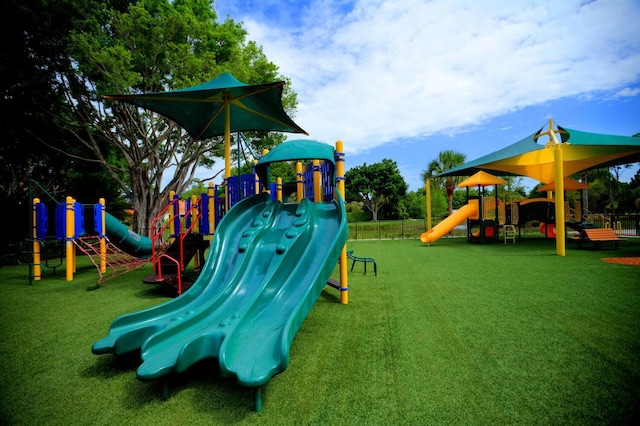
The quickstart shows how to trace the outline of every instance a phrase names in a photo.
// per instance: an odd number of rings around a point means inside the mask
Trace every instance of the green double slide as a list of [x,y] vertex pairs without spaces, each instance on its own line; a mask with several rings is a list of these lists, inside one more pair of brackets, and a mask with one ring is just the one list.
[[291,343],[333,271],[347,238],[347,227],[343,201],[338,199],[332,202],[314,203],[305,198],[298,204],[286,204],[271,200],[268,194],[264,193],[245,199],[236,205],[225,215],[214,235],[207,260],[198,278],[191,288],[180,297],[155,307],[119,317],[112,323],[108,335],[94,344],[92,350],[94,354],[120,354],[140,350],[142,362],[136,373],[140,380],[155,380],[168,374],[182,372],[202,359],[216,358],[223,377],[236,378],[241,385],[255,387],[265,384],[271,377],[287,368]]

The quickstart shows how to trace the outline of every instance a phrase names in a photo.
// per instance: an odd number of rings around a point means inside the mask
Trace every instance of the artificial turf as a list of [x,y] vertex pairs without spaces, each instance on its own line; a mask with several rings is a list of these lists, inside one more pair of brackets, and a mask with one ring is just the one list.
[[163,401],[160,382],[139,382],[135,377],[136,357],[92,356],[91,343],[104,336],[115,317],[169,300],[140,279],[149,272],[148,267],[108,281],[95,291],[85,290],[97,281],[97,272],[79,260],[80,270],[72,282],[64,282],[64,270],[45,270],[44,279],[29,286],[27,266],[0,268],[0,423],[9,424],[412,424],[637,424],[640,409],[640,267],[603,262],[600,258],[640,256],[640,239],[622,242],[619,250],[578,250],[568,243],[566,257],[556,256],[553,242],[539,238],[524,239],[517,244],[470,245],[464,239],[452,238],[427,246],[416,240],[349,242],[356,255],[376,258],[379,276],[363,275],[360,263],[349,274],[349,305],[340,305],[338,292],[327,286],[294,339],[289,367],[265,386],[262,412],[253,412],[253,391],[219,377],[215,361],[203,362],[187,372],[170,377],[171,397]]

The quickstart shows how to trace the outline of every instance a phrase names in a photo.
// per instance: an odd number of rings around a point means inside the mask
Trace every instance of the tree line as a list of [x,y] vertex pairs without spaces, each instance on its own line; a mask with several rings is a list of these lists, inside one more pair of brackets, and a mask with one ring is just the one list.
[[[199,84],[228,71],[246,84],[288,80],[255,42],[247,39],[247,29],[230,17],[218,18],[212,0],[59,0],[9,0],[5,7],[5,41],[0,69],[3,141],[0,145],[0,201],[12,214],[15,225],[7,230],[9,240],[23,238],[28,234],[30,181],[61,202],[69,194],[84,202],[94,202],[104,196],[111,214],[124,218],[126,209],[133,209],[133,229],[144,229],[166,203],[170,190],[181,194],[218,176],[224,142],[218,137],[194,143],[182,128],[157,114],[120,103],[103,101],[102,95],[168,91]],[[350,214],[369,220],[425,217],[425,188],[410,192],[393,159],[385,159],[378,163],[353,167],[347,173],[347,201]],[[604,212],[636,212],[640,181],[637,173],[629,183],[619,182],[619,175],[624,168],[590,171],[590,210]],[[462,204],[453,179],[434,179],[432,195],[433,216],[443,216]],[[282,142],[286,136],[273,132],[244,132],[243,138],[254,153],[259,153]],[[441,153],[428,163],[423,177],[432,177],[465,161],[464,155],[452,151]],[[282,102],[290,116],[296,115],[297,95],[286,83]],[[527,197],[517,179],[509,178],[508,193]],[[195,169],[204,167],[212,171],[208,178],[195,180]],[[234,152],[235,159],[244,157],[242,152]],[[246,161],[240,171],[251,167]]]
[[[415,191],[409,191],[397,165],[393,160],[386,159],[379,163],[354,167],[346,172],[346,194],[347,208],[350,220],[355,221],[420,218],[426,218],[426,187],[422,187]],[[605,214],[627,214],[640,212],[640,170],[627,182],[620,181],[625,172],[629,172],[631,164],[591,170],[570,176],[574,180],[586,180],[589,186],[586,210],[592,213]],[[423,181],[430,180],[432,216],[443,218],[467,203],[467,191],[457,189],[457,184],[467,177],[452,176],[440,178],[438,175],[448,170],[461,165],[466,161],[466,155],[452,150],[444,150],[429,162],[422,174]],[[508,182],[498,188],[500,198],[506,201],[512,201],[527,198],[546,197],[537,189],[544,184],[540,183],[527,192],[521,176],[498,176]],[[584,204],[579,191],[568,191],[565,197],[568,202],[579,200]],[[472,189],[469,194],[477,196],[477,191]]]
[[[100,196],[106,198],[109,211],[117,213],[127,207],[133,208],[133,229],[144,229],[167,202],[170,191],[182,193],[192,185],[196,169],[210,168],[212,180],[217,176],[216,168],[224,155],[222,138],[212,138],[194,143],[182,128],[155,113],[118,102],[104,102],[102,95],[159,92],[188,87],[210,80],[227,71],[247,84],[288,80],[255,42],[248,40],[246,28],[229,17],[219,20],[212,0],[64,0],[53,2],[46,0],[9,0],[4,17],[12,26],[5,26],[6,37],[0,70],[3,87],[1,124],[5,138],[0,147],[0,159],[4,166],[0,172],[1,201],[20,210],[19,217],[28,217],[28,185],[31,179],[60,201],[69,194],[84,202],[96,202]],[[272,132],[244,132],[243,137],[256,153],[281,143],[286,136]],[[282,103],[290,116],[296,111],[297,95],[286,83]]]

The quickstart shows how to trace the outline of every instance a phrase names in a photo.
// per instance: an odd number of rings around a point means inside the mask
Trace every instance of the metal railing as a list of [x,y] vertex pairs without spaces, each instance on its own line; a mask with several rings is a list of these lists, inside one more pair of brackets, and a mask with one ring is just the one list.
[[599,228],[613,228],[617,235],[631,237],[636,237],[640,236],[640,214],[615,214],[611,215],[591,214],[587,218],[587,220]]
[[[349,233],[349,240],[394,240],[419,239],[426,229],[426,219],[408,219],[406,220],[352,222],[348,223]],[[599,228],[613,228],[618,235],[628,237],[640,237],[640,214],[625,214],[623,215],[588,215],[587,220]],[[534,221],[528,224],[521,224],[521,231],[525,234],[539,234],[539,222]],[[466,223],[464,222],[452,230],[447,236],[459,237],[466,236]],[[432,218],[432,226],[437,225],[443,218]]]
[[407,220],[364,222],[354,222],[348,223],[349,235],[349,240],[392,240],[419,239],[421,234],[425,232],[426,228],[426,219],[407,219]]

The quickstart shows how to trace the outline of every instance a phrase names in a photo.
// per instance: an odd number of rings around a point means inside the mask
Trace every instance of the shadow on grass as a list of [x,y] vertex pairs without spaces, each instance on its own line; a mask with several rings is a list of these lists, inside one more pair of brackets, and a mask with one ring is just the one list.
[[[131,381],[126,391],[127,395],[123,400],[124,408],[135,409],[145,405],[157,403],[171,404],[171,399],[188,399],[196,411],[214,416],[223,423],[232,423],[240,421],[253,412],[254,404],[254,389],[241,386],[234,380],[221,377],[217,359],[211,358],[199,362],[184,372],[169,375],[161,379],[152,381]],[[168,399],[165,399],[165,385],[168,389]]]
[[162,298],[168,300],[172,299],[171,298],[162,287],[161,285],[149,284],[144,286],[144,289],[135,293],[135,297],[139,299],[147,300],[158,299]]
[[140,364],[140,351],[135,351],[129,353],[116,356],[110,355],[109,354],[105,355],[95,356],[95,363],[81,372],[82,377],[94,378],[96,377],[109,379],[120,376],[124,374],[131,374]]
[[321,293],[320,296],[322,299],[328,302],[335,303],[340,302],[340,298],[339,291],[337,290],[332,289],[330,290],[325,288]]

